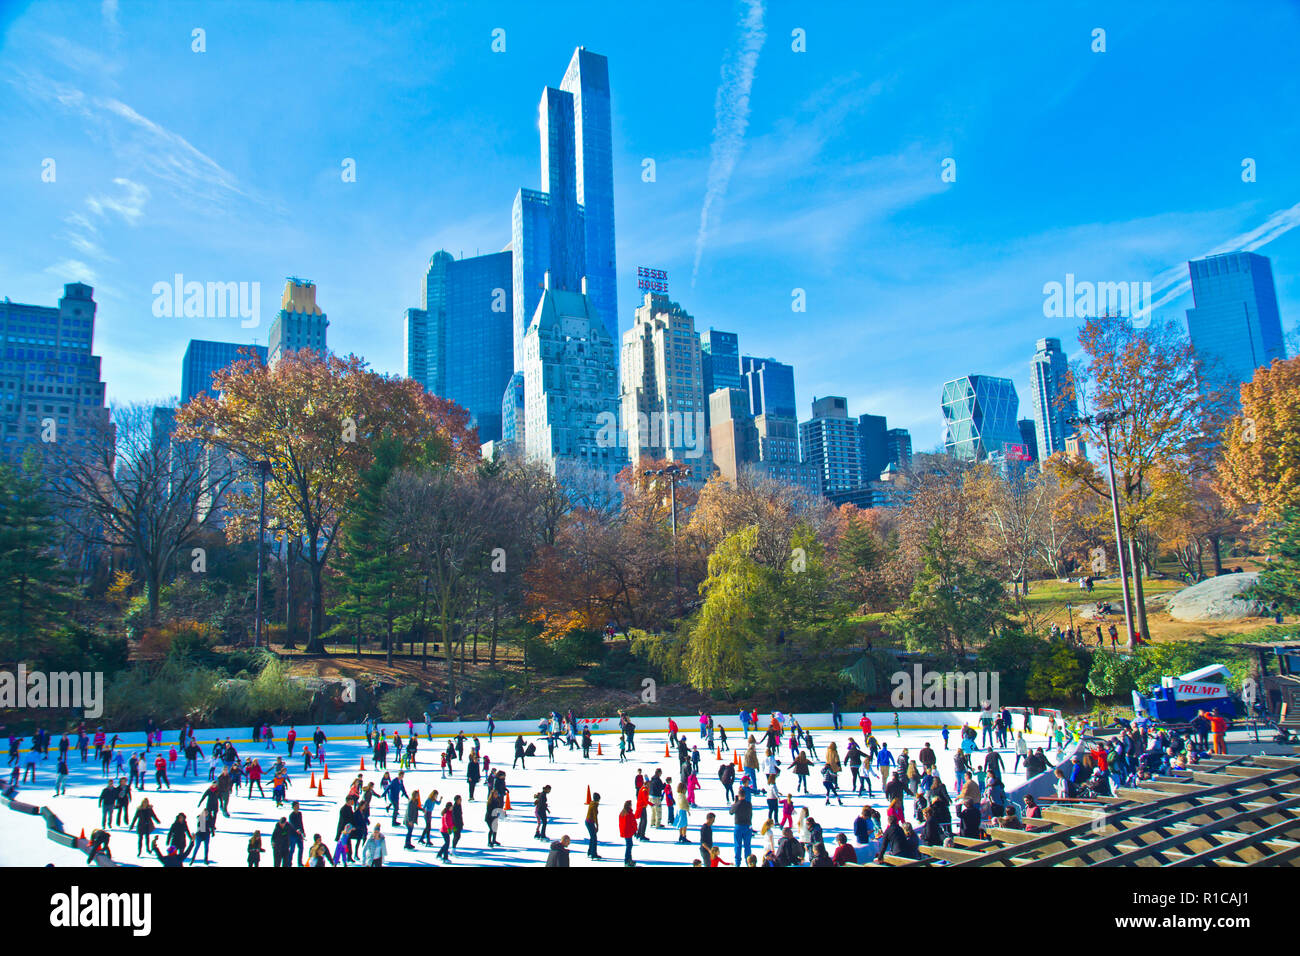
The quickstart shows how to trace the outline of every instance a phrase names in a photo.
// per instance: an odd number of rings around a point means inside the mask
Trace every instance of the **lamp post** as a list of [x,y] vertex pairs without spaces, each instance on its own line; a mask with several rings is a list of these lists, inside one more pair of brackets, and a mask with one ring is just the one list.
[[648,469],[643,471],[643,476],[650,478],[664,478],[668,483],[670,488],[671,510],[671,524],[674,552],[674,578],[676,586],[680,586],[679,570],[676,559],[677,531],[676,498],[675,490],[677,483],[689,477],[690,469],[676,464],[672,464],[661,469],[652,470]]
[[1094,429],[1100,427],[1106,452],[1108,480],[1112,506],[1116,550],[1122,586],[1122,595],[1129,648],[1134,647],[1134,627],[1128,575],[1125,560],[1117,490],[1111,446],[1111,431],[1114,425],[1129,413],[1109,411],[1093,415],[1079,416],[1067,419],[1067,423],[1077,425],[1086,425]]
[[260,486],[259,521],[259,531],[257,545],[257,569],[255,607],[255,631],[254,648],[260,647],[263,630],[263,615],[262,604],[266,519],[266,482],[272,471],[271,463],[267,461],[255,461],[253,465],[258,474]]

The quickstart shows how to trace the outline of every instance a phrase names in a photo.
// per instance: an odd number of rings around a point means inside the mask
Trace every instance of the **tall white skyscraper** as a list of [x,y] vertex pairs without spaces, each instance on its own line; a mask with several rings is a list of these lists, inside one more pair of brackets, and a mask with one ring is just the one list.
[[1074,399],[1067,358],[1058,338],[1042,338],[1037,341],[1036,350],[1031,363],[1031,378],[1030,389],[1039,463],[1044,462],[1052,454],[1066,451],[1066,438],[1077,430],[1066,421],[1077,414],[1077,404]]
[[619,401],[613,343],[588,293],[553,289],[548,284],[523,340],[524,364],[525,453],[529,459],[542,462],[557,476],[563,476],[566,466],[584,466],[613,477],[627,462],[617,431]]
[[634,463],[643,458],[664,459],[691,465],[693,476],[704,481],[710,472],[705,459],[705,398],[702,373],[700,337],[694,327],[693,317],[665,295],[647,293],[636,311],[633,326],[623,336],[621,368],[622,425],[630,460]]

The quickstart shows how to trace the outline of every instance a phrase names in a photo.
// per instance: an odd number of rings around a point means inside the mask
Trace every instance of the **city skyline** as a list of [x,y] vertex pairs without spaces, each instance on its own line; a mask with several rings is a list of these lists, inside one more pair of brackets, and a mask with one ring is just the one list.
[[[972,373],[1008,378],[1027,395],[1030,344],[1054,336],[1073,358],[1078,318],[1046,318],[1041,287],[1070,275],[1099,282],[1152,281],[1158,319],[1180,322],[1192,304],[1186,262],[1223,249],[1254,248],[1271,258],[1284,334],[1293,335],[1299,302],[1296,188],[1284,175],[1299,134],[1278,122],[1298,83],[1278,65],[1298,17],[1293,7],[1265,3],[1211,31],[1169,5],[1136,13],[1111,4],[1086,13],[1033,11],[993,22],[977,11],[945,10],[935,23],[892,10],[859,16],[764,8],[759,43],[750,8],[722,6],[692,13],[693,29],[628,32],[601,7],[576,5],[562,24],[522,5],[484,13],[333,6],[305,10],[203,5],[141,16],[110,3],[93,15],[58,4],[9,7],[2,16],[6,96],[0,115],[23,150],[0,153],[0,167],[13,183],[12,223],[0,249],[0,292],[19,302],[52,304],[68,282],[94,285],[98,310],[95,346],[111,401],[146,401],[180,393],[180,361],[191,339],[268,343],[276,293],[287,275],[311,276],[329,307],[331,350],[358,353],[380,372],[404,374],[403,321],[431,255],[443,247],[458,257],[499,252],[510,239],[510,203],[521,184],[537,183],[537,100],[579,44],[609,58],[621,333],[631,326],[638,264],[667,269],[672,296],[701,328],[737,332],[747,355],[771,355],[794,368],[796,401],[830,393],[911,431],[918,452],[938,443],[941,383]],[[152,288],[179,273],[200,282],[259,282],[263,293],[256,327],[235,318],[157,317]],[[1193,69],[1213,48],[1220,59],[1248,49],[1267,77],[1246,102]],[[338,58],[313,77],[267,53],[286,34]],[[1212,129],[1220,148],[1209,157],[1171,159],[1168,145]],[[439,56],[412,74],[384,65],[436,40]],[[671,76],[642,68],[643,47],[653,41],[680,63]],[[965,82],[949,84],[924,74],[942,58],[962,63]],[[1133,89],[1160,105],[1134,137]],[[70,8],[92,23],[96,44],[67,29]],[[1028,77],[1051,64],[1061,83],[1040,91]],[[741,88],[719,81],[724,65],[744,67]],[[1108,30],[1105,53],[1089,49],[1097,26]],[[806,53],[792,50],[791,31],[806,30]],[[173,82],[163,89],[149,79],[164,64]],[[204,29],[205,52],[193,52],[193,29]],[[56,162],[54,182],[41,182],[45,159]],[[1242,179],[1245,158],[1258,165],[1255,182]],[[504,29],[505,52],[493,53],[494,29]],[[803,290],[806,312],[791,311],[795,290]],[[955,161],[956,182],[941,178],[946,159]],[[353,34],[348,53],[329,39]],[[377,135],[366,117],[390,122]]]

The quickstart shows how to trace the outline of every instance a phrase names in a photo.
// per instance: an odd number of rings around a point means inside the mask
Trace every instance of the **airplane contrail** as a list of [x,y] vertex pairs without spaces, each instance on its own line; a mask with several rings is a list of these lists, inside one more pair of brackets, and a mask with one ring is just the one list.
[[721,81],[715,100],[715,122],[711,152],[711,160],[696,241],[691,286],[695,285],[709,229],[711,211],[720,206],[736,163],[742,150],[750,112],[750,95],[760,51],[766,37],[763,24],[764,10],[761,0],[746,0],[747,9],[742,19],[739,43],[724,62]]

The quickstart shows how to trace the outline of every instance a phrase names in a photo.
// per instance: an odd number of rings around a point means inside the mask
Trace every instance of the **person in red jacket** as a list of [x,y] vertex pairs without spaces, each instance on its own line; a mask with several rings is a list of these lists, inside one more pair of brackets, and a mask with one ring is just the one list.
[[648,807],[650,803],[649,787],[644,781],[637,793],[635,818],[640,823],[635,835],[642,841],[648,840],[646,833],[648,825]]
[[669,738],[673,747],[677,747],[678,726],[673,718],[669,716],[668,723]]
[[832,857],[832,864],[835,866],[843,866],[848,863],[857,863],[857,856],[854,847],[848,843],[845,833],[839,833],[836,838],[836,848]]
[[619,815],[619,836],[625,840],[625,866],[634,866],[632,855],[633,838],[637,835],[636,815],[634,815],[631,801],[626,801]]
[[869,738],[871,735],[872,722],[864,713],[859,721],[859,725],[862,730],[864,739]]
[[246,779],[248,783],[248,795],[251,800],[254,785],[256,786],[260,795],[265,796],[261,783],[263,772],[259,763],[254,760],[250,760],[249,764],[246,768],[245,773]]
[[1226,742],[1227,720],[1215,709],[1208,717],[1213,738],[1213,753],[1217,755],[1227,755]]

